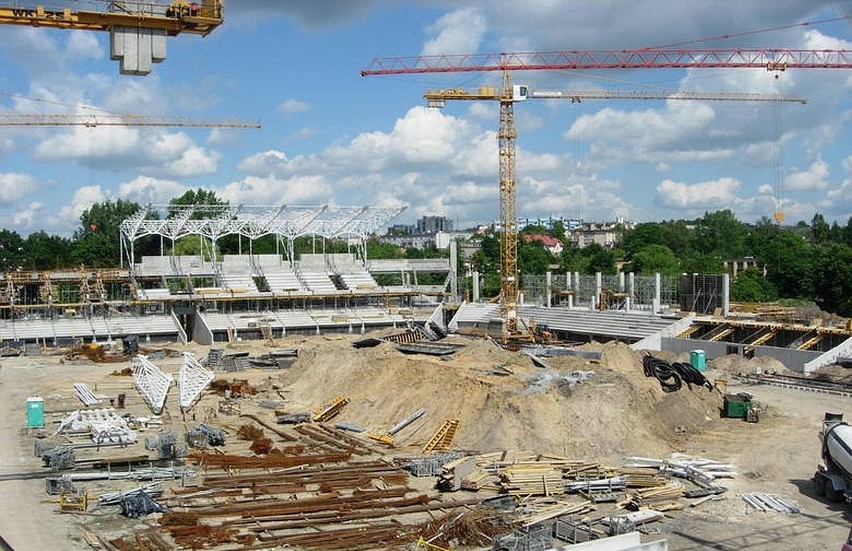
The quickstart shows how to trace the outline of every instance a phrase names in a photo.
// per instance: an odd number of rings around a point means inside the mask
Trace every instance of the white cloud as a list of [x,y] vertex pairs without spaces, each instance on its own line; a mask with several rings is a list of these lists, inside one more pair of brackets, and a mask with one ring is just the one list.
[[277,111],[284,114],[290,114],[299,112],[303,112],[309,110],[312,106],[308,103],[300,100],[294,99],[287,99],[278,106]]
[[32,228],[37,226],[42,221],[44,206],[42,202],[34,201],[22,208],[17,208],[11,215],[11,221],[14,226],[25,228]]
[[70,203],[61,207],[56,215],[50,218],[50,226],[64,229],[72,228],[78,224],[82,213],[96,203],[102,202],[108,198],[108,194],[104,192],[100,185],[92,185],[78,188],[75,192]]
[[72,31],[68,36],[66,48],[66,54],[70,57],[79,59],[85,57],[97,59],[105,56],[104,52],[96,37],[94,32],[82,31]]
[[423,46],[422,55],[428,55],[468,53],[476,52],[487,30],[486,18],[476,8],[463,8],[447,13],[426,29],[427,33],[431,38]]
[[826,180],[829,174],[829,168],[827,163],[820,159],[811,164],[808,169],[791,173],[784,178],[783,189],[789,191],[824,190],[829,186]]
[[281,179],[271,176],[265,178],[253,176],[249,176],[240,181],[229,183],[216,194],[234,204],[289,204],[300,205],[323,204],[333,197],[333,187],[321,176],[305,176]]
[[152,204],[166,204],[174,198],[181,196],[189,189],[187,187],[176,182],[168,180],[163,180],[145,176],[138,176],[132,180],[119,185],[117,195],[129,201],[135,202],[141,205]]
[[721,178],[714,181],[709,181],[696,184],[682,184],[668,179],[661,182],[656,189],[655,201],[659,206],[681,209],[716,208],[728,208],[738,200],[736,193],[740,186],[740,182],[732,178]]
[[41,186],[35,178],[28,174],[16,173],[0,173],[0,204],[10,204],[26,196],[36,192]]

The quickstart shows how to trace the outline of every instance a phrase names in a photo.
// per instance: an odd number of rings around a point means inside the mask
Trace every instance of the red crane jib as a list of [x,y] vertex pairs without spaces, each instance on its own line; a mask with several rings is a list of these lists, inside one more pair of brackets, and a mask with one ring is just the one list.
[[362,76],[399,74],[492,71],[640,68],[765,68],[769,70],[783,70],[790,68],[852,69],[852,50],[741,49],[733,49],[678,49],[574,50],[543,52],[490,53],[396,57],[375,59],[368,68],[361,72]]

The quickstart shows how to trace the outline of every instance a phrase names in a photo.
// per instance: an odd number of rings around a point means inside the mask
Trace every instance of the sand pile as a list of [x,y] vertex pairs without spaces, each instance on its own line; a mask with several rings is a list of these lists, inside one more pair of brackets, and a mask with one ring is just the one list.
[[[391,425],[422,407],[428,413],[397,435],[395,444],[405,453],[417,453],[446,419],[459,418],[461,423],[453,445],[469,451],[528,450],[594,460],[617,458],[627,454],[663,455],[677,449],[680,441],[718,419],[719,395],[702,387],[665,394],[656,379],[644,377],[640,354],[623,344],[585,345],[603,352],[601,361],[589,361],[575,357],[548,358],[551,369],[536,368],[527,356],[504,350],[491,341],[453,336],[446,341],[465,345],[461,350],[445,359],[419,354],[406,356],[387,343],[374,348],[354,349],[351,342],[364,337],[307,338],[295,344],[300,350],[298,361],[279,380],[289,391],[289,411],[308,411],[342,393],[351,399],[337,420],[358,424],[372,431],[385,432]],[[587,379],[575,384],[579,371],[592,373]],[[513,374],[506,376],[492,374],[496,367]]]

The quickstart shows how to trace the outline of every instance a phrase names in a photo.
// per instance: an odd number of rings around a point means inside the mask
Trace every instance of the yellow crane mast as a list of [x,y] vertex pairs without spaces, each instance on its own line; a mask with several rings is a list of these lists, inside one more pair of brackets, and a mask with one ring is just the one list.
[[588,99],[663,100],[742,101],[807,103],[804,99],[792,96],[745,93],[701,92],[678,90],[563,90],[559,91],[535,90],[525,85],[512,85],[509,71],[504,71],[502,88],[487,86],[471,91],[458,88],[428,91],[423,95],[430,107],[443,108],[448,100],[491,100],[500,102],[500,124],[498,135],[500,204],[501,312],[504,323],[504,335],[514,335],[518,333],[518,305],[519,289],[517,259],[518,234],[516,208],[516,167],[515,160],[517,132],[514,121],[514,103],[533,99],[567,99],[575,103]]

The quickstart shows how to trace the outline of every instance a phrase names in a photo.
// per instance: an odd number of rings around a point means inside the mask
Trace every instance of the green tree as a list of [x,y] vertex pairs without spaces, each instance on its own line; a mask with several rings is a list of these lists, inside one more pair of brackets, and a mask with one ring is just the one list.
[[747,234],[744,224],[737,220],[732,211],[726,209],[706,214],[698,221],[695,231],[695,247],[700,254],[716,256],[720,260],[740,258],[747,254],[745,243]]
[[607,249],[596,243],[592,243],[583,249],[584,254],[588,259],[588,269],[589,273],[616,274],[616,267],[615,265],[616,257],[613,251]]
[[680,264],[677,258],[669,248],[663,245],[652,244],[645,247],[635,254],[632,259],[632,266],[634,272],[642,274],[652,274],[657,272],[667,275],[675,275],[681,273]]
[[811,230],[811,243],[818,245],[823,244],[830,239],[830,226],[825,220],[822,214],[816,213],[812,219],[810,228]]
[[563,245],[568,243],[565,227],[563,221],[559,220],[555,220],[553,224],[552,235],[561,241]]
[[368,259],[400,259],[405,257],[405,254],[401,248],[395,244],[382,242],[377,239],[371,239],[366,242],[367,254]]
[[550,264],[554,263],[554,257],[539,241],[527,242],[521,240],[518,245],[518,268],[521,273],[528,274],[543,274],[548,271]]
[[777,297],[777,293],[773,285],[754,268],[749,268],[738,274],[731,283],[730,291],[731,295],[731,300],[739,302],[763,302],[775,300]]
[[814,253],[813,288],[817,304],[824,310],[846,317],[852,317],[852,248],[842,243],[831,243],[817,248]]
[[28,266],[26,260],[29,254],[25,247],[25,241],[16,231],[5,230],[0,230],[0,271],[5,272],[14,271],[18,269],[32,269],[32,267]]
[[80,215],[81,226],[73,233],[69,264],[93,267],[117,267],[120,262],[120,225],[122,221],[137,213],[141,209],[137,203],[119,199],[115,201],[106,201],[94,204]]
[[69,259],[66,254],[69,249],[70,243],[68,239],[58,236],[48,234],[42,230],[31,234],[27,237],[24,243],[24,248],[27,253],[27,264],[26,269],[45,270],[50,270],[69,266]]

